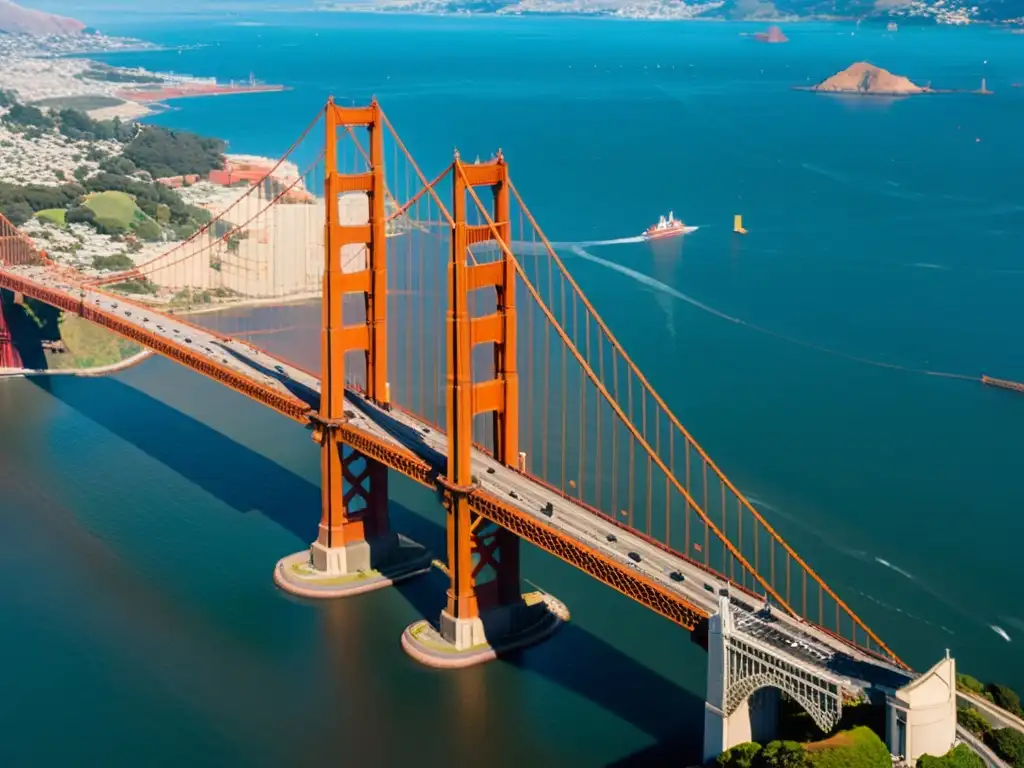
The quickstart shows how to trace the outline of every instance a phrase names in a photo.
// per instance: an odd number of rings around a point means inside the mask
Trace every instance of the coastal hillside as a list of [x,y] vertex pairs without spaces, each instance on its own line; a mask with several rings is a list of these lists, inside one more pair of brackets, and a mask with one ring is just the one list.
[[447,14],[561,14],[646,19],[720,19],[758,21],[788,21],[818,19],[838,19],[917,24],[964,24],[973,22],[1024,23],[1024,0],[585,0],[374,0],[312,0],[312,6],[323,10]]
[[23,7],[7,0],[0,0],[0,32],[11,34],[22,34],[41,37],[46,36],[68,36],[80,34],[86,29],[86,25],[82,22],[72,18]]

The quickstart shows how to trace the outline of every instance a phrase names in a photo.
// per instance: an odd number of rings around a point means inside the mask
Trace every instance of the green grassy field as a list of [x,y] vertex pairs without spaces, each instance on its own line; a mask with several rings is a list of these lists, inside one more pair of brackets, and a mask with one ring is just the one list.
[[45,209],[37,212],[36,217],[42,220],[63,228],[66,224],[65,217],[66,210],[62,209]]
[[132,232],[144,240],[151,241],[161,240],[162,230],[159,224],[140,209],[131,195],[118,191],[106,191],[89,195],[82,204],[94,213],[101,232],[111,234],[115,232],[124,233]]
[[148,218],[138,207],[132,197],[126,193],[118,191],[105,191],[88,196],[83,205],[94,212],[99,219],[108,219],[116,222],[126,229],[130,228],[133,222],[144,220]]
[[67,349],[65,353],[47,353],[47,363],[51,369],[80,369],[110,365],[121,361],[141,351],[140,346],[126,340],[106,329],[74,315],[65,314],[60,321],[60,335]]

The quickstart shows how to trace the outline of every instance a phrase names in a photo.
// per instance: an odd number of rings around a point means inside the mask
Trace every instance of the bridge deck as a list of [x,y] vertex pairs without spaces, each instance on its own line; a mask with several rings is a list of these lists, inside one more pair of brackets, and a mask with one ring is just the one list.
[[[544,485],[538,479],[503,466],[483,451],[474,451],[472,466],[477,481],[470,498],[476,512],[504,526],[689,629],[718,609],[718,593],[730,585],[725,579]],[[40,266],[6,266],[0,269],[0,285],[85,317],[234,388],[300,422],[312,424],[319,404],[320,382],[315,376],[240,341],[220,336],[179,318],[101,291],[82,288],[54,270]],[[766,613],[763,599],[732,587],[735,626],[753,640],[794,663],[834,679],[842,687],[855,692],[870,683],[898,687],[910,678],[905,672],[808,623],[776,611]],[[430,487],[436,487],[446,465],[447,437],[411,414],[397,410],[386,411],[351,391],[346,398],[346,422],[340,426],[346,441],[360,451]]]

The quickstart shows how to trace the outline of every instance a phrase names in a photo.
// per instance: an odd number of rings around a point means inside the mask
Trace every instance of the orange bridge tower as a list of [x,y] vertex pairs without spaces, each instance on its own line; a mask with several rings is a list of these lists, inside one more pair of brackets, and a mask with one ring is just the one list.
[[[374,590],[430,570],[430,555],[422,547],[390,531],[388,516],[388,468],[373,457],[376,446],[365,432],[347,429],[347,423],[359,407],[359,395],[346,391],[346,365],[356,354],[364,357],[366,377],[365,399],[386,409],[390,407],[387,368],[387,261],[383,114],[375,99],[368,107],[339,107],[330,99],[326,107],[325,182],[325,253],[321,363],[321,400],[312,435],[321,450],[322,513],[317,540],[306,550],[280,560],[275,570],[275,581],[284,589],[306,597],[340,597]],[[367,129],[369,136],[369,171],[357,174],[342,174],[338,168],[337,146],[339,130]],[[345,296],[359,298],[366,316],[358,323],[346,323]]]
[[[519,460],[519,394],[516,361],[515,259],[510,249],[510,188],[507,165],[500,152],[488,163],[464,164],[456,154],[451,170],[454,189],[452,247],[448,276],[446,409],[448,443],[447,472],[440,480],[446,512],[448,592],[438,625],[423,620],[410,626],[402,636],[403,647],[412,657],[431,666],[449,668],[468,666],[490,660],[501,652],[539,642],[556,629],[567,615],[564,605],[546,595],[521,595],[518,536],[480,514],[489,505],[482,482],[471,470],[473,416],[492,413],[494,429],[494,457],[481,474],[513,471]],[[486,224],[467,224],[467,193],[478,186],[492,190],[494,207]],[[492,344],[494,351],[494,377],[487,381],[473,382],[472,351],[479,344]],[[472,317],[470,295],[474,290],[495,290],[496,311],[485,316]],[[472,245],[495,241],[502,254],[493,262],[468,264]]]

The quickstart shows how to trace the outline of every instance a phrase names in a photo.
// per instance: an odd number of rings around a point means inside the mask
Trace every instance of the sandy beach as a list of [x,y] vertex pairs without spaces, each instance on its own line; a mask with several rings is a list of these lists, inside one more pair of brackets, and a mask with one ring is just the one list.
[[154,113],[156,111],[149,106],[137,102],[129,101],[125,101],[118,105],[89,110],[87,113],[92,119],[102,121],[117,118],[123,122],[140,119]]

